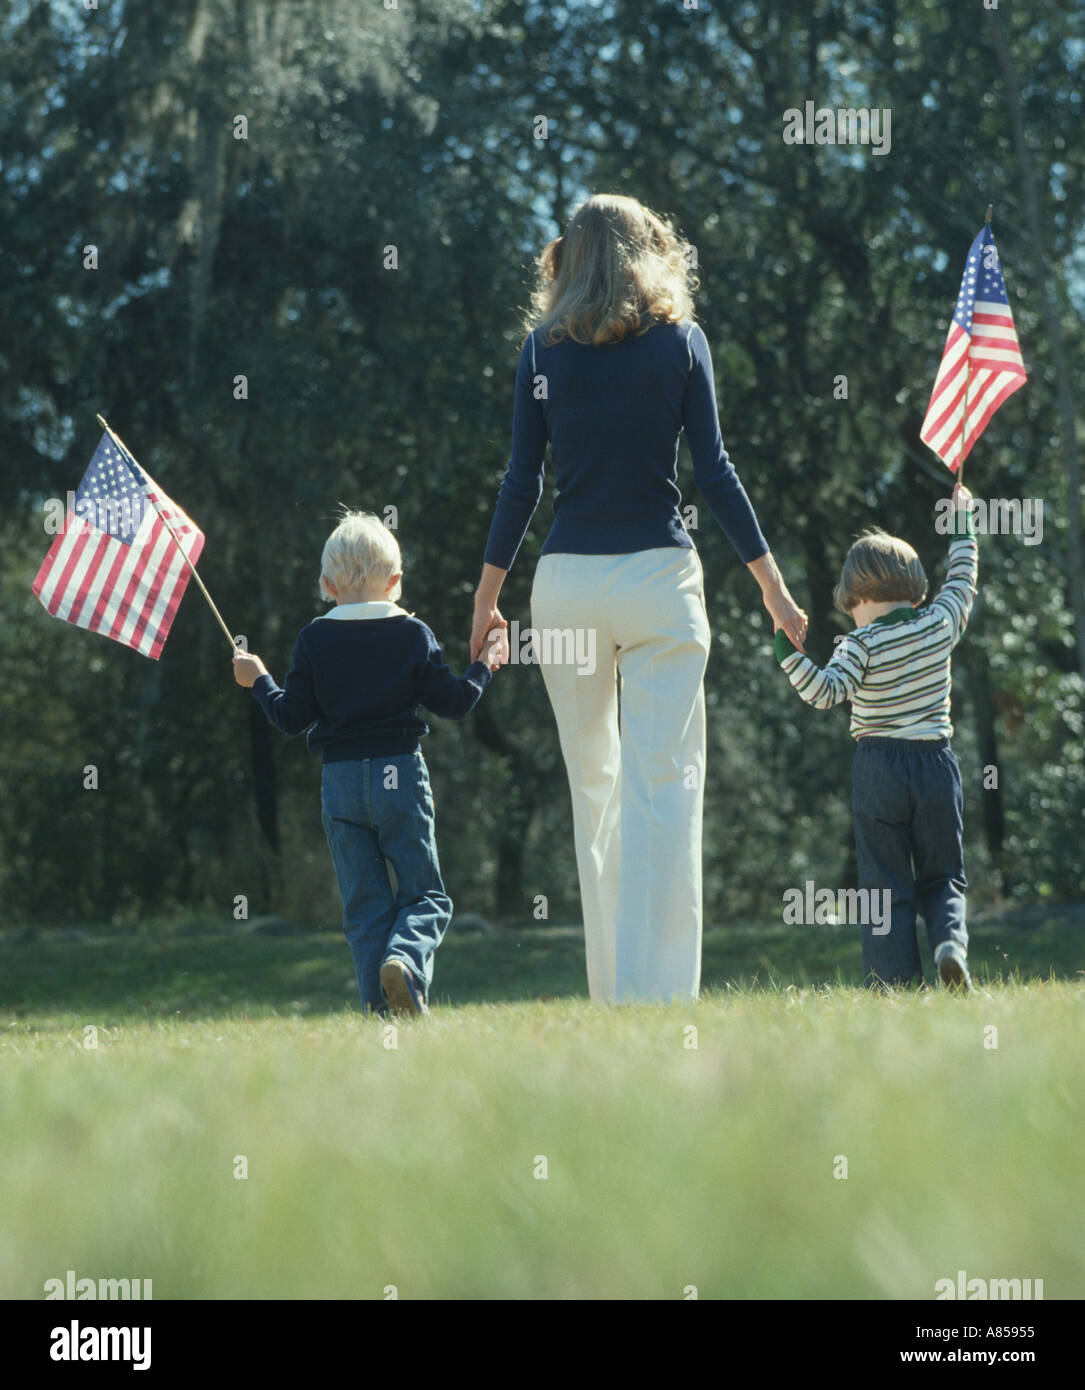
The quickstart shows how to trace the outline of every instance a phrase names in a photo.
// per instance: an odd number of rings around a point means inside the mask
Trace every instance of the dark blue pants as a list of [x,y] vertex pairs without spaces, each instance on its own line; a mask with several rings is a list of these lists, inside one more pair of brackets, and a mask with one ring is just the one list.
[[[427,999],[433,975],[433,957],[452,916],[453,905],[444,888],[436,850],[433,799],[426,765],[421,751],[403,754],[324,764],[322,771],[322,818],[343,902],[343,930],[350,944],[361,1003],[365,1012],[383,1012],[386,1006],[379,978],[380,966],[391,957],[402,961],[411,971]],[[396,880],[393,887],[389,865]]]
[[951,948],[965,958],[967,945],[962,837],[963,797],[959,766],[947,739],[923,741],[864,736],[857,741],[852,778],[852,799],[860,889],[891,890],[890,932],[874,935],[870,923],[862,926],[862,962],[867,985],[922,983],[923,971],[918,948],[916,924],[917,913],[924,918],[931,954],[940,960],[943,948]]

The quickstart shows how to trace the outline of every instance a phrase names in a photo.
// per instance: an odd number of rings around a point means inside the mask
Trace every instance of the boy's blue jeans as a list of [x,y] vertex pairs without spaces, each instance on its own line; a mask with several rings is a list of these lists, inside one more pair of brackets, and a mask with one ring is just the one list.
[[965,919],[965,878],[962,847],[963,797],[959,767],[948,740],[919,741],[870,736],[857,739],[852,778],[852,798],[857,854],[859,889],[891,891],[890,931],[884,935],[874,934],[871,923],[862,925],[862,959],[866,984],[904,985],[922,982],[923,972],[917,943],[916,914],[923,915],[931,951],[938,960],[947,944],[965,960],[968,940]]
[[[322,772],[322,818],[343,902],[343,929],[350,945],[362,1006],[365,1011],[384,1012],[386,1005],[379,979],[380,966],[391,957],[406,963],[427,998],[433,974],[433,956],[452,917],[452,903],[443,886],[435,840],[434,806],[427,768],[421,751],[324,764]],[[394,872],[396,885],[393,890],[386,859]]]

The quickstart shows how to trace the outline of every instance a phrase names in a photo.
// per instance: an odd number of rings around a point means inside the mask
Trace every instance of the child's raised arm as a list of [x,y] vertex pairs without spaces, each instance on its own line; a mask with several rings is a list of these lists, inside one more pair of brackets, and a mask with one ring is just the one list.
[[978,566],[978,550],[975,527],[970,508],[972,496],[969,490],[958,483],[953,490],[952,497],[954,508],[946,579],[929,607],[944,612],[950,627],[951,643],[954,647],[960,639],[969,619],[977,588]]

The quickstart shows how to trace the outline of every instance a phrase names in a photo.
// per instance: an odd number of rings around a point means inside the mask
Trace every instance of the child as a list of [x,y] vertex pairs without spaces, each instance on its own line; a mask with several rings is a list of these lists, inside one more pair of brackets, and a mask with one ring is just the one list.
[[[233,660],[236,683],[251,689],[271,723],[290,736],[308,729],[308,748],[322,753],[322,818],[343,902],[343,928],[351,947],[363,1011],[426,1015],[434,955],[453,912],[442,881],[434,836],[434,809],[427,768],[418,741],[429,729],[416,711],[419,705],[448,718],[463,719],[472,710],[502,659],[473,662],[462,679],[451,674],[430,628],[393,602],[401,595],[401,556],[395,536],[372,514],[348,511],[327,540],[322,553],[321,594],[338,605],[306,626],[299,634],[284,688],[279,688],[258,656],[237,652]],[[386,859],[396,877],[391,886]]]
[[824,710],[846,699],[852,702],[850,731],[856,740],[852,795],[860,890],[890,890],[892,907],[889,932],[874,933],[869,922],[862,926],[863,967],[867,985],[905,985],[923,978],[916,933],[916,913],[923,915],[938,976],[946,987],[973,992],[966,962],[965,887],[962,842],[963,798],[958,764],[950,746],[950,655],[968,620],[976,590],[977,550],[968,489],[954,486],[954,520],[946,581],[933,602],[922,608],[928,581],[912,546],[879,530],[865,532],[850,548],[834,598],[837,608],[852,617],[856,631],[844,637],[824,670],[797,651],[779,628],[775,638],[776,657],[804,701]]

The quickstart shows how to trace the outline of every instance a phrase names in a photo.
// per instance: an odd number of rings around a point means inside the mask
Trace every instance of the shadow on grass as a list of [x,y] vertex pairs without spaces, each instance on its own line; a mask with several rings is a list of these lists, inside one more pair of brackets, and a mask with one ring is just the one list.
[[[49,1026],[49,1017],[66,1016],[107,1024],[168,1017],[197,1018],[243,1013],[326,1013],[359,1008],[348,947],[340,933],[303,931],[288,936],[240,933],[182,923],[120,933],[110,927],[74,932],[6,933],[0,940],[0,1005],[5,1021]],[[439,952],[433,998],[439,1004],[486,1003],[587,995],[581,928],[553,927],[520,931],[457,931],[454,924]],[[779,988],[789,985],[860,984],[859,936],[855,928],[773,926],[721,927],[705,932],[702,984],[715,992],[730,986]],[[971,922],[970,966],[978,981],[1007,977],[1080,979],[1085,971],[1085,906],[1055,909],[1024,908]]]

